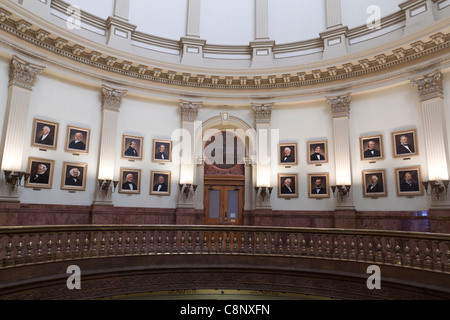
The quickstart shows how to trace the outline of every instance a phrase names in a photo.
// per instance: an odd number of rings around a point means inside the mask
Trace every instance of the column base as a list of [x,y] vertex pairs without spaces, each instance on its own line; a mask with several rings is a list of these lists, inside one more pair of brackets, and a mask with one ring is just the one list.
[[202,220],[203,214],[203,210],[197,210],[192,206],[178,206],[175,211],[175,224],[178,225],[200,225],[204,224],[203,218]]

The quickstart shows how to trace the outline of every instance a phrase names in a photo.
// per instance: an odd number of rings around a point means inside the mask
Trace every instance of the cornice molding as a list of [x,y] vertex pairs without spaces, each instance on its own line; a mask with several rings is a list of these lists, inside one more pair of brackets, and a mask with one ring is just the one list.
[[[299,71],[289,75],[283,70],[281,74],[265,75],[210,75],[200,74],[196,75],[190,72],[170,70],[164,70],[160,68],[147,66],[139,62],[130,61],[111,56],[106,56],[100,52],[95,51],[79,44],[68,45],[68,41],[41,29],[35,31],[31,28],[19,31],[17,23],[24,20],[16,17],[17,21],[13,20],[7,13],[0,21],[0,29],[12,35],[43,49],[48,50],[69,59],[94,67],[111,72],[145,80],[178,86],[197,88],[237,90],[263,90],[301,87],[311,85],[330,83],[354,77],[367,75],[401,65],[440,51],[447,53],[450,46],[450,33],[438,32],[430,36],[428,42],[418,41],[402,47],[392,49],[391,54],[385,53],[378,55],[363,58],[354,56],[355,60],[340,65],[330,66],[324,68]],[[0,8],[1,12],[8,12],[4,9]]]
[[9,86],[17,86],[31,91],[36,82],[38,76],[42,73],[45,68],[44,66],[41,66],[30,63],[14,55],[12,59],[10,64],[9,75]]

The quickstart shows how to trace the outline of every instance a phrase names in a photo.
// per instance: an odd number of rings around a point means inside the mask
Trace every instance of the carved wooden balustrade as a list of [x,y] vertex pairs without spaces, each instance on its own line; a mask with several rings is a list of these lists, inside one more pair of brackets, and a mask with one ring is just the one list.
[[111,226],[80,225],[75,226],[25,227],[0,228],[0,268],[12,268],[25,265],[82,259],[89,259],[109,257],[149,255],[220,255],[244,255],[285,256],[318,259],[353,261],[382,265],[395,265],[401,267],[427,270],[443,273],[450,273],[450,235],[422,233],[364,230],[322,229],[219,226]]

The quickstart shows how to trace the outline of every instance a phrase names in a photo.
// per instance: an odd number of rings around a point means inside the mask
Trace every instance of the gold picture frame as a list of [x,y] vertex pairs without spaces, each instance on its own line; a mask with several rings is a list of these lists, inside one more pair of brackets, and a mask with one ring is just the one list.
[[151,180],[150,185],[150,194],[153,195],[166,196],[170,196],[171,192],[171,171],[151,171],[150,180]]
[[386,172],[383,168],[382,170],[363,170],[362,173],[363,196],[371,198],[385,197],[388,195],[387,190],[386,176]]
[[58,133],[59,129],[59,124],[55,122],[34,118],[33,121],[33,126],[32,135],[31,146],[41,149],[50,150],[56,150],[57,148]]
[[63,162],[63,166],[61,178],[61,189],[64,190],[81,191],[85,191],[86,189],[87,167],[89,166],[85,163]]
[[139,169],[125,168],[120,168],[119,193],[128,194],[140,194],[141,192],[141,170]]
[[323,164],[328,163],[328,141],[326,140],[321,140],[319,141],[308,141],[307,144],[307,163],[310,164]]
[[329,173],[316,173],[312,174],[308,174],[308,198],[330,198],[329,183]]
[[142,160],[143,158],[143,151],[144,139],[143,137],[128,135],[123,135],[122,138],[122,146],[121,157],[126,159],[133,160]]
[[40,189],[52,189],[53,177],[55,164],[54,160],[45,159],[30,157],[29,156],[27,166],[27,172],[31,174],[25,183],[25,187],[29,188]]
[[67,126],[65,146],[65,152],[68,152],[76,154],[89,154],[90,134],[90,129],[73,126]]
[[[281,198],[298,198],[299,194],[299,190],[298,185],[299,187],[298,178],[298,174],[278,174],[278,197]],[[288,180],[290,180],[289,184]]]
[[360,137],[360,153],[362,161],[371,161],[384,160],[384,148],[383,137],[380,133],[380,135],[376,135]]
[[398,168],[395,169],[396,178],[396,182],[397,196],[406,196],[410,197],[415,196],[420,196],[424,195],[424,191],[422,181],[421,166],[412,166],[414,167]]

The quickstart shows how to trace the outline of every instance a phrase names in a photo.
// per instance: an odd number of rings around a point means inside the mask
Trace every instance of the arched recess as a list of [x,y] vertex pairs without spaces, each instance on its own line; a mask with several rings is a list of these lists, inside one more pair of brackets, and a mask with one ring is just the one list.
[[[202,147],[197,149],[198,153],[194,155],[196,165],[195,170],[195,180],[199,190],[195,193],[194,200],[195,209],[205,210],[205,155],[204,151],[208,140],[216,133],[226,131],[233,132],[244,144],[244,156],[243,160],[244,170],[244,201],[243,208],[245,212],[254,208],[254,199],[252,190],[256,184],[256,165],[255,161],[256,155],[256,130],[245,121],[237,117],[229,115],[228,113],[224,112],[203,122],[201,126],[197,126],[195,134],[195,139],[196,143],[201,144]],[[249,223],[244,217],[243,224],[248,225]]]

